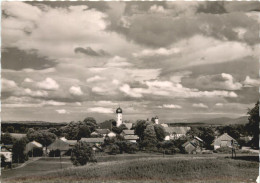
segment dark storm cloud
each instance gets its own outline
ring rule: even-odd
[[[101,49],[97,51],[94,50],[90,47],[85,48],[79,47],[78,47],[74,49],[74,52],[77,53],[82,53],[89,56],[99,57],[110,56],[110,54],[105,51]]]
[[[46,57],[42,57],[37,55],[37,51],[23,51],[16,48],[5,48],[2,52],[2,68],[5,69],[17,70],[21,70],[25,68],[29,68],[33,69],[40,70],[53,67],[57,64],[54,60],[51,60]]]

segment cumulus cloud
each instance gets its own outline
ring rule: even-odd
[[[254,79],[249,77],[251,76],[246,76],[246,78],[244,82],[243,81],[244,87],[259,87],[260,85],[260,80],[258,79]]]
[[[68,113],[67,110],[63,109],[59,109],[55,111],[60,114],[64,114]]]
[[[163,106],[159,106],[159,108],[163,108],[176,109],[181,109],[182,107],[183,106],[172,104],[163,104]]]
[[[241,90],[242,86],[242,84],[238,82],[236,82],[232,75],[224,73],[216,75],[212,75],[200,76],[196,81],[196,86],[203,89],[217,89],[234,90]]]
[[[34,97],[44,97],[48,96],[48,92],[44,91],[42,91],[38,90],[34,91],[28,88],[26,88],[25,90],[24,88],[24,93],[27,95]]]
[[[132,64],[128,62],[127,63],[127,59],[119,56],[116,56],[108,60],[107,65],[106,63],[105,67],[124,67],[131,66]]]
[[[15,81],[6,79],[4,78],[2,78],[1,80],[2,84],[1,82],[2,86],[2,92],[10,92],[16,90],[14,89],[18,87]]]
[[[93,82],[105,80],[106,79],[97,75],[96,75],[92,77],[87,79],[86,81],[89,82]]]
[[[215,106],[219,107],[223,107],[225,105],[222,103],[216,103]]]
[[[208,106],[202,103],[195,103],[191,105],[194,107],[199,108],[208,108]]]
[[[168,56],[179,53],[181,51],[177,48],[172,48],[168,49],[164,48],[160,48],[158,49],[145,49],[138,53],[133,53],[133,55],[134,57],[143,58],[157,56]]]
[[[137,98],[141,98],[145,94],[163,96],[169,96],[179,98],[190,98],[209,97],[218,97],[216,96],[223,97],[227,97],[234,98],[238,97],[236,93],[234,92],[225,91],[221,90],[205,91],[200,91],[197,89],[193,89],[184,87],[179,83],[173,83],[169,81],[160,81],[156,80],[154,81],[146,81],[145,83],[147,86],[147,88],[131,88],[128,84],[124,84],[124,85],[120,87],[120,91],[131,97]]]
[[[49,77],[44,80],[40,82],[39,82],[36,84],[39,88],[47,90],[55,90],[59,89],[59,84],[53,79]]]
[[[79,96],[83,95],[83,93],[81,89],[81,87],[77,86],[71,86],[69,90],[70,94],[75,96]]]
[[[30,78],[26,78],[25,77],[24,82],[30,83],[35,82]]]
[[[93,108],[88,108],[87,110],[88,112],[99,113],[112,113],[110,114],[114,113],[112,108],[97,107],[91,107]]]

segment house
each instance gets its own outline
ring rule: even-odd
[[[111,132],[110,131],[109,129],[96,129],[95,133],[96,132],[98,134],[102,135],[104,137]]]
[[[165,140],[168,140],[177,139],[181,137],[186,136],[186,133],[192,128],[188,127],[164,127],[166,134]]]
[[[164,123],[161,124],[161,126],[165,127],[163,128],[169,127],[168,124]]]
[[[122,136],[131,135],[135,135],[134,132],[134,130],[123,130],[121,133]]]
[[[12,150],[9,148],[5,146],[1,146],[1,150],[0,155],[5,157],[5,162],[7,163],[11,163],[12,161]]]
[[[42,150],[43,149],[43,145],[35,141],[33,141],[28,143],[27,143],[25,147],[25,151],[24,151],[26,154],[29,153],[29,152],[35,150],[33,149],[38,149]]]
[[[129,131],[132,127],[134,125],[131,123],[123,123],[126,127]]]
[[[18,133],[8,133],[12,136],[11,137],[17,140],[19,140],[27,136],[26,134]],[[6,133],[2,133],[3,135]]]
[[[63,155],[69,150],[72,148],[70,144],[71,143],[69,143],[66,141],[60,139],[56,139],[54,142],[47,147],[47,152],[59,150],[61,155]]]
[[[234,145],[236,146],[238,145],[237,141],[226,133],[223,134],[215,139],[212,144],[214,146],[214,150],[215,150],[222,147],[228,147],[232,148],[232,144],[234,147]]]
[[[111,138],[112,137],[116,137],[116,133],[112,132],[108,133],[107,136]]]
[[[204,143],[203,140],[198,137],[194,137],[193,139],[186,142],[181,146],[184,148],[185,152],[190,153],[188,154],[196,153],[200,153],[202,151],[203,143]]]
[[[124,139],[130,142],[136,143],[136,141],[140,138],[136,135],[126,135],[125,134]]]
[[[104,143],[104,138],[81,138],[80,141],[86,142],[92,145],[94,145],[99,146]]]

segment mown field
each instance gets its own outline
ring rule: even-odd
[[[120,182],[121,183],[128,182],[139,183],[143,182],[148,183],[188,182],[206,182],[215,183],[232,182],[236,183],[249,182],[255,182],[258,175],[258,162],[254,161],[236,160],[220,157],[215,158],[205,157],[187,157],[189,156],[177,158],[167,157],[133,158],[134,159],[128,158],[127,160],[115,161],[112,160],[100,162],[96,164],[91,164],[80,167],[73,167],[61,170],[24,177],[15,178],[2,180],[2,182],[19,182],[30,183],[34,182],[49,183],[75,183],[73,182],[82,183],[99,183],[103,182],[110,183]],[[117,156],[110,156],[114,158]]]

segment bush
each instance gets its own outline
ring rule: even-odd
[[[107,151],[108,153],[112,155],[115,155],[120,153],[120,149],[118,145],[114,144],[110,144],[109,146],[108,144]]]
[[[232,153],[232,148],[228,147],[222,147],[217,149],[213,152],[220,153]]]
[[[95,157],[94,152],[91,146],[86,142],[79,141],[74,147],[72,150],[71,159],[72,163],[77,166],[80,165],[84,165],[88,163],[89,162],[95,162],[97,161]]]

